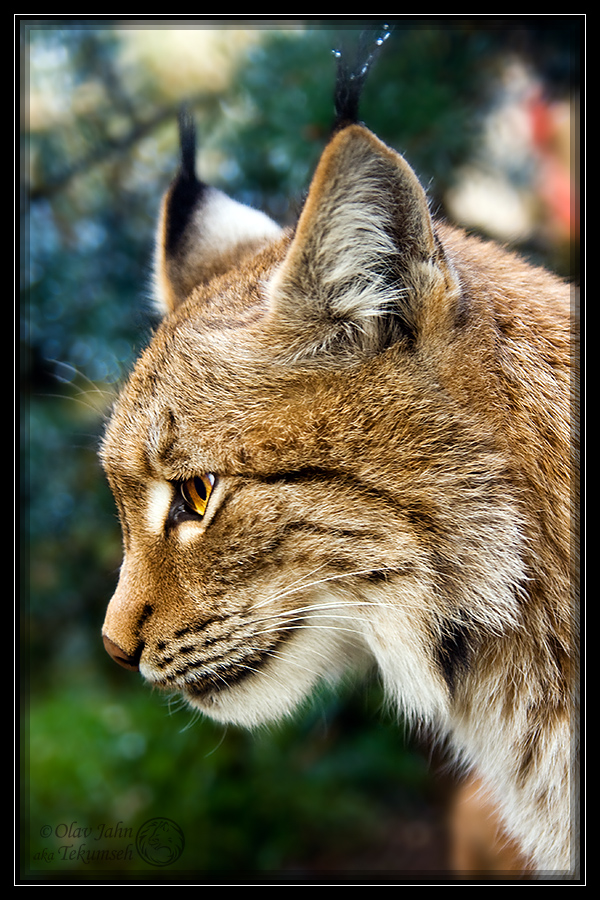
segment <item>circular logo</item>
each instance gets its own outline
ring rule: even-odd
[[[171,864],[177,860],[183,851],[185,842],[182,830],[175,822],[167,818],[157,817],[145,822],[138,831],[136,837],[136,848],[141,858],[146,862],[155,866],[163,866]]]

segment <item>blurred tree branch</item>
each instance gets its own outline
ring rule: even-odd
[[[113,155],[123,153],[151,134],[166,121],[176,120],[179,105],[173,104],[156,111],[151,117],[143,121],[136,119],[132,121],[132,126],[127,133],[119,137],[103,137],[102,143],[98,145],[88,154],[70,163],[63,172],[37,184],[27,186],[27,199],[31,202],[50,198],[66,188],[74,178],[89,171],[93,167],[105,161]],[[203,93],[191,96],[187,102],[192,105],[214,103],[212,96]]]

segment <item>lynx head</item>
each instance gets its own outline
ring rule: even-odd
[[[102,460],[118,505],[124,537],[124,561],[102,632],[109,653],[127,668],[138,669],[150,683],[184,695],[191,705],[222,721],[251,725],[289,713],[322,678],[336,677],[349,666],[377,663],[386,683],[403,683],[402,703],[433,713],[443,711],[453,688],[459,656],[450,649],[466,649],[475,622],[500,630],[513,613],[514,593],[505,587],[520,578],[512,502],[504,465],[487,428],[476,426],[444,385],[443,370],[469,332],[457,276],[432,221],[425,192],[408,163],[363,126],[342,116],[319,161],[296,227],[288,231],[196,179],[193,134],[189,121],[182,122],[182,165],[164,199],[157,238],[156,290],[164,318],[118,399],[103,443]]]

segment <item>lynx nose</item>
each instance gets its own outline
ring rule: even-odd
[[[113,660],[126,669],[133,671],[138,671],[139,667],[139,659],[141,654],[141,650],[137,652],[135,656],[129,656],[114,642],[103,633],[103,642],[106,650]]]

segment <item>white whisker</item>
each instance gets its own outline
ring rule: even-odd
[[[283,610],[275,612],[268,616],[262,616],[254,621],[261,623],[274,618],[294,616],[299,617],[303,614],[318,611],[330,610],[334,611],[341,608],[341,612],[337,614],[333,612],[338,617],[344,612],[350,608],[363,607],[369,609],[380,608],[389,609],[397,611],[398,607],[394,604],[377,601],[373,602],[368,600],[363,601],[355,601],[347,602],[333,601],[329,603],[310,604],[305,606],[296,607],[290,610]],[[354,620],[354,616],[350,615],[346,617]]]
[[[249,608],[256,609],[261,607],[274,600],[278,600],[289,595],[309,588],[316,587],[330,582],[363,575],[367,575],[377,572],[392,572],[397,571],[394,567],[389,566],[375,568],[371,567],[366,569],[352,570],[348,572],[336,573],[325,578],[299,585],[299,587],[294,587],[303,579],[299,579],[278,593],[271,595],[261,602]],[[311,575],[323,568],[323,565],[314,570]]]
[[[291,622],[278,625],[273,625],[273,627],[264,629],[256,632],[256,635],[276,633],[287,630],[292,631],[310,627],[310,624],[301,621],[301,625],[295,624],[295,620],[291,620]],[[319,629],[325,631],[325,630],[342,634],[351,634],[357,637],[363,637],[362,633],[355,628],[347,628],[333,624],[327,625],[318,624]]]
[[[286,593],[289,592],[293,593],[292,589],[297,585],[301,586],[296,590],[299,590],[310,585],[310,583],[304,585],[300,584],[304,581],[304,579],[312,576],[322,569],[326,567],[327,563],[323,563],[310,572],[303,575],[295,581],[290,583],[285,589]],[[272,594],[260,602],[252,605],[249,609],[257,609],[267,604],[273,600],[278,598],[281,594]]]

